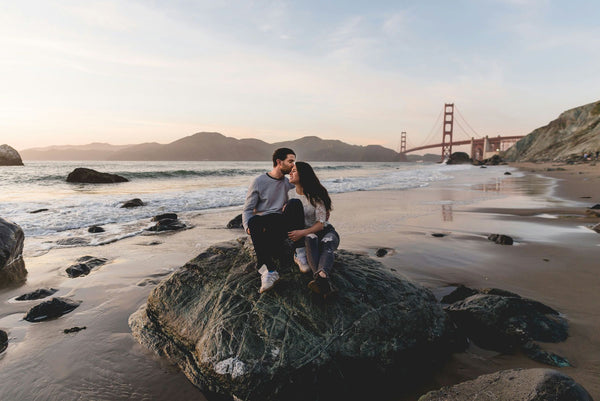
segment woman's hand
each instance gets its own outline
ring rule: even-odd
[[[295,242],[301,239],[306,236],[305,230],[294,230],[289,232],[288,233],[288,238]]]

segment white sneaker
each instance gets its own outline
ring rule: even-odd
[[[295,263],[297,264],[299,268],[302,273],[307,273],[311,271],[311,269],[307,261],[306,252],[304,247],[301,247],[296,249],[293,258]]]
[[[261,286],[259,292],[260,293],[262,293],[272,288],[274,285],[279,279],[279,275],[277,271],[273,271],[271,272],[267,271],[261,274]]]

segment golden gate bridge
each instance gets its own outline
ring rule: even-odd
[[[429,143],[434,142],[438,134],[435,133],[435,129],[439,127],[439,120],[443,113],[442,128],[442,142],[412,147],[407,149],[407,133],[402,131],[399,149],[399,153],[405,155],[408,153],[420,150],[434,148],[441,148],[441,161],[447,160],[452,153],[452,146],[471,145],[470,156],[473,160],[483,160],[491,157],[496,154],[507,149],[524,136],[503,136],[499,135],[494,137],[484,136],[479,135],[468,123],[455,107],[454,103],[446,103],[442,112],[438,117],[434,126],[423,143]],[[454,127],[455,123],[463,131],[457,131],[468,139],[454,138],[455,131]],[[468,133],[461,123],[463,123],[471,130]],[[455,120],[455,110],[459,118]]]

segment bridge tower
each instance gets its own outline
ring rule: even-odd
[[[443,133],[442,145],[441,162],[448,159],[452,153],[452,143],[453,127],[454,105],[453,103],[450,104],[446,103],[444,107]]]
[[[401,133],[400,152],[398,152],[403,154],[406,153],[406,139],[407,133],[405,132],[401,132]]]

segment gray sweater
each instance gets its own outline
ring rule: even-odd
[[[247,230],[249,219],[254,215],[262,215],[274,213],[281,213],[283,207],[288,199],[287,192],[295,186],[289,183],[287,176],[280,179],[275,179],[265,173],[255,178],[248,190],[242,214],[242,220],[245,231]]]

